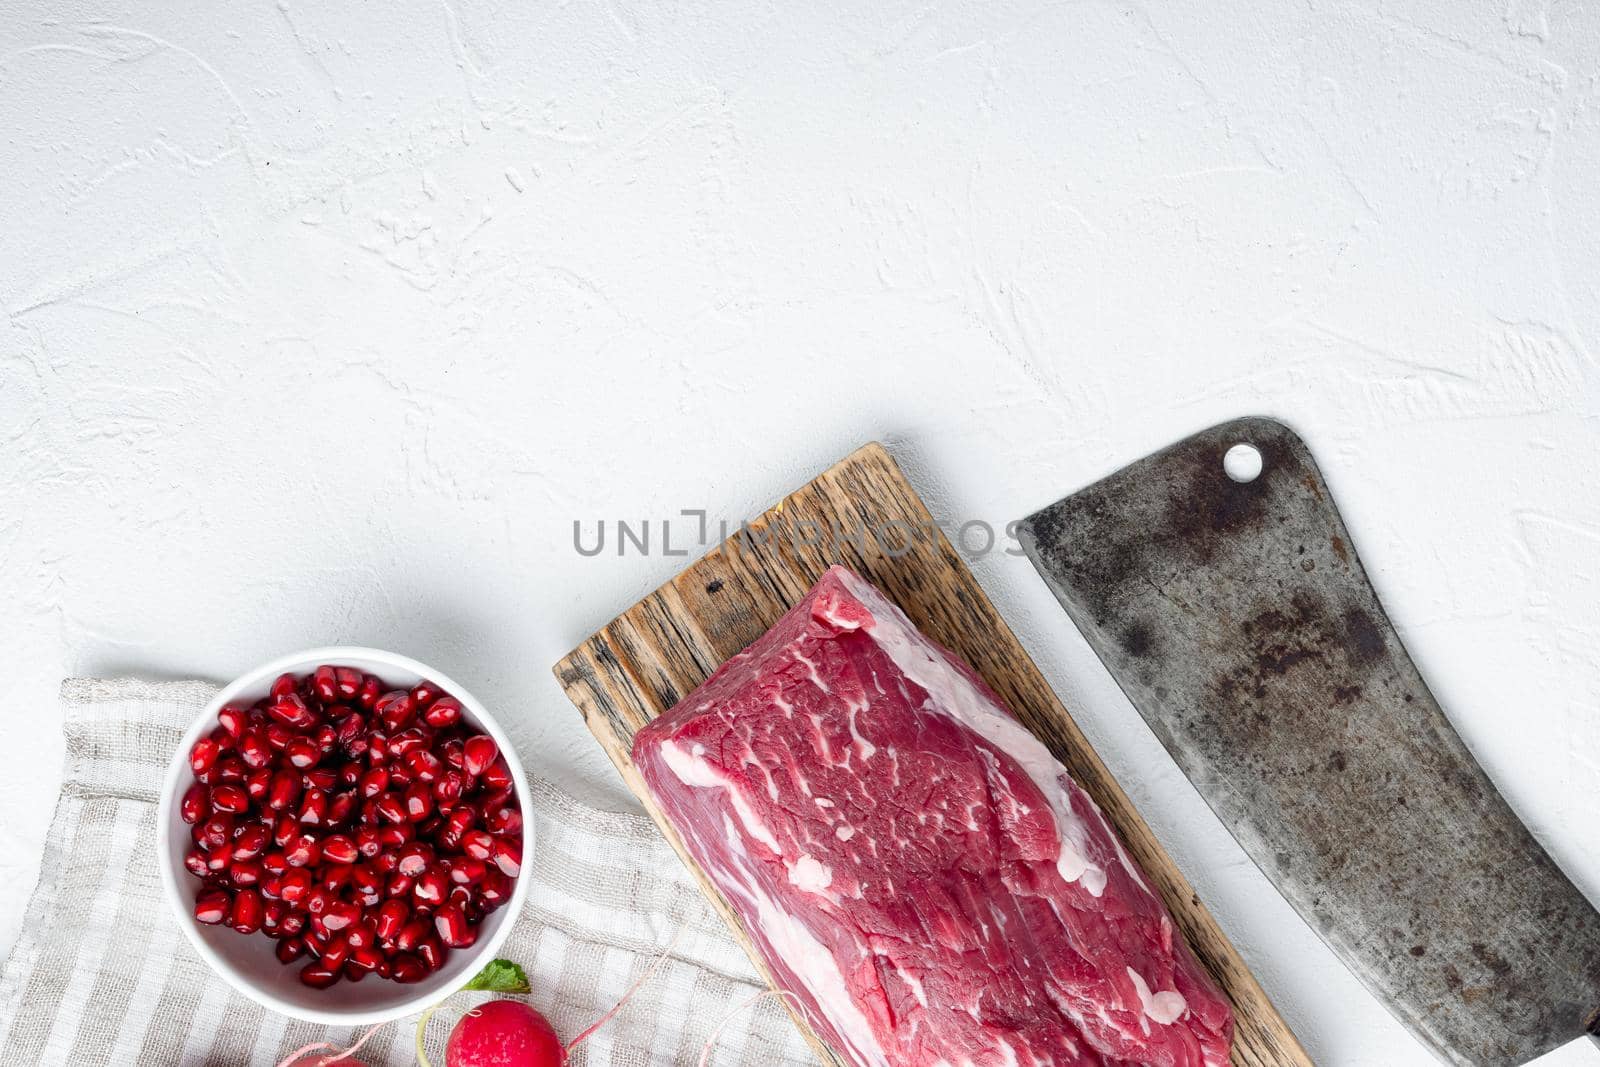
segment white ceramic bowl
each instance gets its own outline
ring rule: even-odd
[[[364,647],[327,647],[289,655],[260,666],[222,689],[186,732],[171,761],[163,784],[158,819],[158,855],[164,891],[176,920],[201,957],[235,989],[268,1008],[299,1019],[333,1025],[362,1025],[391,1020],[422,1010],[467,981],[498,953],[525,901],[534,843],[534,824],[526,778],[509,739],[483,706],[463,687],[440,672],[408,657]],[[201,883],[182,864],[190,842],[190,831],[177,812],[177,801],[193,780],[187,756],[195,741],[215,728],[217,712],[227,703],[247,705],[266,695],[273,680],[282,673],[307,674],[321,664],[352,667],[377,676],[393,688],[408,688],[426,678],[461,702],[467,722],[496,741],[511,771],[523,817],[523,875],[515,880],[511,900],[485,918],[472,948],[452,950],[445,966],[420,983],[402,984],[372,976],[358,983],[342,981],[327,989],[314,989],[299,982],[300,963],[284,965],[275,958],[275,941],[261,934],[241,935],[224,926],[208,926],[195,921],[192,906]]]

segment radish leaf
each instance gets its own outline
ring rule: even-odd
[[[495,959],[488,964],[470,981],[461,988],[465,991],[485,991],[499,993],[525,994],[531,991],[531,987],[524,971],[517,963],[504,959]]]

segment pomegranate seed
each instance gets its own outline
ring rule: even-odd
[[[248,773],[248,769],[238,757],[233,755],[225,755],[220,757],[212,769],[214,781],[224,783],[238,783],[243,781]]]
[[[390,776],[389,785],[392,791],[403,792],[412,782],[413,778],[411,773],[403,762],[391,763],[389,770]]]
[[[264,737],[270,749],[282,752],[295,735],[289,728],[279,722],[272,722],[266,727]]]
[[[428,706],[423,714],[424,721],[436,728],[446,728],[454,725],[461,720],[463,708],[459,701],[452,697],[445,696],[438,699]]]
[[[300,828],[297,820],[294,815],[286,813],[279,816],[274,825],[273,838],[274,844],[281,848],[285,848],[300,835]]]
[[[247,720],[247,713],[242,709],[233,705],[225,705],[218,713],[217,718],[221,727],[230,736],[236,739],[240,737],[244,730]]]
[[[444,695],[443,690],[429,680],[422,680],[409,691],[415,706],[419,709],[425,709],[432,703]]]
[[[338,695],[335,672],[331,666],[324,665],[316,668],[312,675],[310,682],[310,691],[318,700],[325,704],[334,703]]]
[[[306,789],[317,789],[327,793],[338,785],[338,773],[330,768],[320,767],[302,773],[302,783]]]
[[[404,757],[408,752],[427,747],[431,739],[431,732],[419,728],[413,727],[392,735],[388,742],[388,749],[391,759]]]
[[[272,851],[265,854],[262,858],[263,867],[268,871],[275,874],[282,874],[289,869],[285,854],[279,851]]]
[[[218,744],[209,738],[202,738],[195,742],[190,754],[190,764],[193,771],[198,774],[209,770],[216,762],[220,753]]]
[[[433,792],[437,803],[441,809],[452,809],[462,796],[466,786],[465,777],[461,771],[450,769],[441,774],[433,784]]]
[[[448,950],[444,948],[439,938],[430,934],[418,943],[415,951],[418,956],[430,970],[436,971],[443,966],[448,956]]]
[[[298,937],[285,937],[280,939],[275,950],[277,957],[281,963],[288,964],[302,957],[306,951],[305,942]]]
[[[356,703],[363,711],[369,711],[374,708],[383,691],[382,681],[371,675],[365,675],[356,696]]]
[[[179,804],[179,815],[185,823],[192,824],[198,823],[210,815],[206,788],[198,784],[189,786]]]
[[[209,851],[219,849],[231,840],[234,828],[234,821],[231,815],[223,813],[213,815],[197,826],[196,830],[199,834],[198,843]]]
[[[360,853],[364,858],[370,859],[378,855],[382,850],[383,846],[376,832],[369,828],[364,828],[358,831],[355,839]]]
[[[306,911],[312,918],[320,918],[338,899],[336,895],[325,887],[317,886],[312,889],[306,899]]]
[[[292,806],[300,796],[301,790],[300,776],[290,771],[285,770],[277,773],[272,780],[267,799],[267,806],[274,811],[282,811]]]
[[[204,878],[209,871],[208,861],[205,852],[196,846],[186,851],[184,859],[184,865],[189,872],[197,877]]]
[[[273,773],[269,768],[261,768],[251,772],[247,778],[245,788],[251,800],[258,802],[264,802],[270,790]]]
[[[232,901],[227,891],[217,890],[209,890],[199,894],[196,899],[194,914],[197,921],[209,925],[220,925],[228,916],[232,907]]]
[[[423,872],[433,860],[433,850],[424,843],[411,843],[402,848],[398,855],[398,861],[396,868],[400,874],[413,878]]]
[[[253,730],[238,739],[238,759],[245,761],[245,767],[258,770],[272,763],[272,745],[267,736]]]
[[[279,723],[286,727],[304,730],[316,724],[316,718],[303,699],[297,693],[290,693],[278,699],[267,707],[268,713]]]
[[[459,885],[470,885],[480,881],[484,876],[487,869],[485,864],[480,860],[469,857],[457,857],[450,861],[449,871],[452,881]]]
[[[363,673],[351,667],[337,667],[335,671],[337,687],[341,700],[347,701],[353,699],[359,691],[363,681]]]
[[[314,744],[317,751],[323,756],[331,755],[338,746],[337,732],[333,726],[325,723],[317,728],[314,737]]]
[[[415,704],[410,694],[400,689],[382,695],[378,700],[374,710],[376,714],[390,731],[400,730],[411,721],[415,713]]]
[[[280,936],[280,929],[281,923],[288,913],[287,906],[280,900],[269,899],[264,903],[263,910],[262,930],[271,937],[276,938]],[[266,897],[264,889],[261,896]]]
[[[263,902],[259,892],[253,889],[243,889],[235,897],[229,915],[229,926],[238,932],[247,934],[255,932],[261,928],[263,917]]]
[[[380,898],[384,883],[383,874],[371,866],[364,864],[357,864],[352,867],[351,885],[359,894],[374,897],[374,903]]]
[[[464,771],[464,743],[458,738],[452,738],[446,742],[441,751],[444,762],[451,768]]]
[[[318,839],[308,834],[303,834],[290,845],[285,854],[286,862],[292,867],[307,867],[315,864],[321,856],[321,847]]]
[[[363,738],[366,731],[366,723],[363,717],[358,713],[353,712],[338,720],[335,730],[336,737],[339,742],[346,745],[355,740]]]
[[[342,835],[331,835],[322,841],[322,856],[324,860],[336,864],[353,864],[359,856],[359,852],[355,844],[349,837]]]
[[[249,808],[249,797],[244,789],[232,784],[221,784],[212,788],[210,798],[213,808],[218,811],[234,814],[244,813]]]
[[[307,918],[305,912],[291,911],[284,916],[279,925],[280,931],[284,936],[292,936],[300,934],[305,928],[307,924]]]
[[[452,810],[446,818],[439,832],[439,840],[447,847],[454,848],[459,846],[466,832],[471,829],[477,816],[476,811],[469,805],[463,805]]]
[[[342,937],[330,936],[326,942],[320,946],[321,950],[320,958],[322,963],[332,969],[336,969],[342,965],[348,954],[348,945]]]
[[[334,796],[328,806],[327,821],[328,825],[341,825],[350,821],[356,810],[357,799],[354,793],[348,792],[343,792]]]
[[[507,763],[503,757],[495,760],[481,775],[482,786],[487,790],[496,792],[513,788],[513,780]]]
[[[422,980],[430,973],[430,969],[417,957],[408,953],[396,954],[390,962],[392,980],[402,984],[411,984]]]
[[[401,873],[396,872],[390,875],[385,887],[385,896],[393,898],[405,898],[411,895],[414,883],[412,877]]]
[[[494,854],[494,837],[484,830],[472,830],[461,836],[461,848],[469,857],[481,860],[489,860]]]
[[[512,881],[496,868],[487,868],[483,878],[477,888],[477,898],[487,912],[505,904],[510,898],[512,890]]]
[[[345,933],[346,942],[352,950],[370,948],[376,943],[377,935],[373,923],[365,919],[360,919],[348,927]]]
[[[254,731],[242,735],[238,745],[238,753],[241,760],[249,767],[257,770],[267,767],[271,762],[273,749],[264,735]]]
[[[378,732],[370,732],[367,736],[369,765],[380,766],[389,759],[388,740],[386,735]]]
[[[434,918],[436,931],[444,944],[453,948],[468,948],[476,939],[476,933],[469,924],[465,914],[461,908],[455,905],[446,905],[438,910]]]
[[[416,899],[420,902],[431,905],[442,903],[448,890],[448,879],[444,871],[438,867],[429,867],[415,877],[413,892]]]
[[[382,955],[370,946],[359,947],[352,945],[349,954],[345,970],[346,976],[353,981],[358,981],[367,974],[376,970],[383,961]],[[350,973],[353,967],[357,973]]]
[[[309,964],[300,971],[299,976],[301,982],[310,987],[320,989],[326,989],[338,982],[340,976],[338,972],[325,966],[320,960]]]
[[[253,860],[260,856],[270,840],[269,829],[259,822],[243,827],[237,834],[233,841],[233,859],[246,861]]]
[[[425,749],[414,749],[405,756],[405,764],[415,780],[424,783],[431,783],[437,779],[444,768],[443,761],[432,752]]]
[[[419,822],[428,817],[433,811],[433,798],[431,793],[426,787],[419,784],[408,789],[405,795],[405,808],[408,819],[413,822]]]
[[[209,871],[220,871],[228,867],[232,861],[232,847],[231,842],[225,842],[212,848],[207,855],[207,866]]]
[[[293,766],[299,769],[309,768],[318,762],[322,754],[312,740],[304,736],[298,736],[289,742],[285,750],[285,754]]]
[[[297,681],[292,673],[284,673],[276,678],[270,687],[269,696],[275,700],[296,694]]]
[[[378,814],[391,823],[405,822],[409,816],[407,806],[399,797],[392,793],[386,793],[376,800]]]
[[[419,918],[413,918],[404,924],[394,939],[396,947],[401,951],[406,952],[412,951],[431,934],[431,927],[429,923]]]
[[[360,910],[355,904],[340,900],[329,904],[321,917],[324,926],[329,930],[335,932],[345,929],[360,918]]]
[[[379,796],[385,791],[389,778],[388,772],[379,766],[365,772],[360,779],[359,787],[362,797],[369,799]]]
[[[521,854],[521,842],[513,838],[495,838],[493,861],[505,875],[511,878],[517,878],[520,872]]]
[[[301,803],[298,819],[302,824],[321,825],[325,820],[327,812],[327,796],[321,789],[313,788],[305,793]]]
[[[410,918],[410,910],[403,900],[389,899],[378,909],[374,928],[377,937],[386,942],[393,941]]]
[[[241,861],[236,858],[229,868],[229,879],[235,887],[252,887],[258,885],[263,875],[263,869],[260,863]]]
[[[511,806],[501,806],[485,813],[485,827],[492,833],[503,835],[521,834],[523,822],[521,812],[519,808]]]
[[[480,734],[467,739],[463,745],[464,768],[469,776],[476,778],[484,774],[495,762],[499,755],[498,746],[492,737]]]

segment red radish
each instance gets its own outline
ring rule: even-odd
[[[446,1067],[562,1067],[567,1061],[566,1050],[548,1021],[524,1003],[510,1000],[494,1000],[480,1005],[461,1019],[450,1036],[446,1052]]]

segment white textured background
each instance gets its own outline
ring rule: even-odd
[[[1565,0],[1175,4],[777,4],[580,0],[564,3],[229,3],[0,2],[0,715],[0,952],[15,933],[60,770],[53,693],[65,673],[227,676],[286,650],[336,641],[382,645],[436,662],[513,720],[528,761],[594,799],[627,802],[547,671],[566,648],[675,569],[669,558],[581,559],[572,548],[573,519],[659,516],[701,505],[736,521],[871,436],[887,440],[941,518],[1007,521],[1209,422],[1256,411],[1288,418],[1317,450],[1393,616],[1467,738],[1542,839],[1593,897],[1600,898],[1594,815],[1600,792],[1600,396],[1600,14]],[[978,573],[1320,1062],[1388,1067],[1432,1062],[1303,927],[1223,832],[1125,702],[1023,559],[985,560]],[[1574,1046],[1547,1064],[1600,1063]]]

